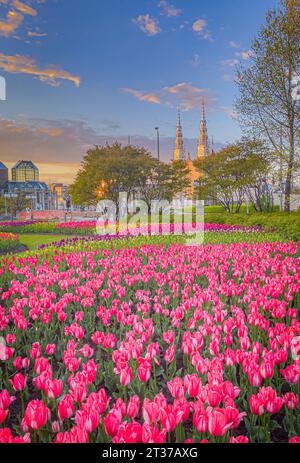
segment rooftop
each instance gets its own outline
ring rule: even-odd
[[[22,190],[26,191],[31,190],[37,190],[50,191],[49,187],[46,183],[37,181],[19,182],[10,181],[6,184],[5,188],[11,191],[14,190]]]
[[[38,169],[32,161],[20,160],[15,164],[16,165],[12,168],[15,169],[21,167],[27,166],[25,167],[31,168],[37,170],[38,170]]]

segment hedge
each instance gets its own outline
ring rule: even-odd
[[[284,239],[289,240],[300,241],[300,212],[289,213],[279,212],[273,213],[257,213],[248,215],[244,213],[237,214],[219,213],[205,213],[205,223],[213,223],[246,226],[261,226],[266,229],[274,231],[280,234]]]

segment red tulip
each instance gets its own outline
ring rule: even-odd
[[[14,376],[13,380],[9,380],[11,383],[15,391],[23,391],[26,387],[27,377],[25,377],[20,373],[19,373]]]
[[[103,420],[104,425],[106,433],[110,436],[113,437],[116,435],[119,429],[121,422],[121,418],[116,414],[112,412],[110,412]]]
[[[298,436],[291,438],[289,441],[289,443],[294,444],[300,444],[300,436]]]
[[[179,399],[183,397],[184,397],[184,393],[185,393],[183,385],[183,380],[180,378],[177,377],[167,383],[168,388],[170,392],[175,399]]]
[[[127,411],[127,415],[133,420],[138,415],[140,406],[140,398],[136,395],[132,397],[131,397],[128,404]]]
[[[249,443],[249,439],[245,436],[237,436],[239,437],[234,438],[236,437],[231,437],[230,439],[230,443],[235,444],[247,444]]]
[[[58,412],[60,420],[62,421],[62,420],[71,418],[75,410],[74,403],[74,402],[71,396],[67,394],[62,399],[58,407]]]
[[[299,397],[295,394],[291,392],[290,393],[286,393],[283,397],[283,401],[286,407],[290,410],[297,409],[299,401]]]
[[[191,374],[193,375],[186,375],[184,379],[184,386],[185,390],[189,395],[192,399],[198,396],[201,386],[201,381],[199,377],[195,374]]]
[[[115,436],[112,440],[113,443],[129,443],[129,444],[142,442],[142,428],[140,424],[136,422],[130,423],[125,422],[120,425],[117,436]]]
[[[55,354],[56,350],[56,345],[54,344],[48,344],[45,349],[45,350],[47,354],[47,355],[51,356]]]
[[[152,427],[148,424],[144,423],[142,427],[142,442],[147,444],[152,443],[162,443],[160,444],[166,443],[166,437],[167,433],[165,429],[158,430],[157,426],[153,427]]]
[[[128,386],[131,382],[133,378],[133,376],[132,369],[127,367],[127,368],[122,369],[120,373],[120,381],[123,386]]]
[[[252,396],[251,396],[249,401],[251,410],[254,415],[259,416],[263,414],[264,414],[265,410],[264,408],[264,404],[261,399],[254,395]]]
[[[58,398],[61,394],[63,389],[63,384],[62,380],[55,380],[47,379],[45,383],[45,387],[44,389],[46,394],[50,399],[54,399]]]
[[[84,429],[89,433],[93,432],[99,425],[100,417],[98,413],[98,412],[92,410],[88,411],[87,411],[80,410],[76,412],[75,418],[76,424],[77,424],[79,428]]]
[[[138,370],[137,368],[139,380],[142,382],[147,382],[150,378],[151,376],[152,364],[150,359],[146,359],[140,358],[138,360]]]
[[[201,433],[206,433],[208,430],[208,417],[206,411],[197,410],[199,411],[195,411],[193,418],[193,423],[197,430]]]
[[[8,409],[12,401],[13,402],[15,399],[15,397],[11,397],[8,391],[6,390],[4,390],[0,392],[0,410],[4,410]]]
[[[216,436],[223,436],[230,429],[232,424],[227,422],[226,416],[224,410],[220,409],[216,409],[214,410],[210,410],[208,413],[208,429],[211,435]]]
[[[36,400],[31,400],[27,406],[24,417],[26,423],[29,428],[36,430],[41,428],[49,421],[50,417],[50,411],[42,401]]]
[[[166,351],[164,357],[166,363],[172,363],[174,359],[176,351],[176,347],[175,345],[171,345]]]
[[[8,410],[4,410],[0,409],[0,425],[4,422],[7,417],[8,413]]]

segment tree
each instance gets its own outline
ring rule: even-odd
[[[140,199],[145,201],[149,208],[151,201],[165,199],[170,200],[185,187],[187,173],[183,166],[167,165],[159,161],[153,157],[143,148],[137,148],[130,145],[123,147],[116,143],[116,144],[99,147],[89,150],[83,161],[82,166],[74,182],[69,188],[69,192],[72,197],[73,203],[77,205],[96,205],[101,199],[112,200],[118,207],[119,203],[119,192],[126,192],[131,199]]]
[[[260,141],[254,140],[242,139],[242,140],[226,147],[217,153],[197,161],[196,165],[201,174],[199,181],[199,194],[201,199],[210,200],[222,205],[227,212],[239,212],[242,205],[248,195],[254,206],[258,210],[262,210],[264,202],[263,198],[266,193],[262,185],[268,185],[269,164],[270,152]]]
[[[269,11],[266,17],[266,24],[261,28],[260,32],[252,45],[250,63],[249,67],[240,66],[237,71],[237,79],[240,95],[236,103],[236,108],[240,117],[240,121],[245,132],[260,138],[268,143],[272,149],[276,167],[279,171],[279,178],[284,178],[285,190],[285,211],[290,212],[290,201],[292,189],[292,183],[295,176],[299,155],[299,149],[296,142],[300,134],[300,107],[294,96],[295,75],[299,74],[300,56],[300,5],[298,0],[280,0],[278,9]]]
[[[6,200],[6,205],[7,209],[10,213],[12,218],[17,216],[18,213],[21,212],[31,205],[31,200],[26,197],[26,193],[22,192],[18,192],[17,194],[16,192],[16,197],[11,197]]]
[[[130,146],[123,147],[117,144],[102,146],[97,146],[93,149],[89,150],[82,163],[82,166],[74,182],[68,189],[74,204],[78,205],[82,204],[87,205],[96,205],[99,200],[104,199],[108,199],[118,203],[119,192],[124,191],[131,195],[136,187],[138,179],[144,176],[144,164],[149,164],[151,155],[144,150]]]
[[[167,164],[154,160],[154,162],[145,166],[145,178],[140,178],[138,181],[138,197],[146,202],[149,208],[150,208],[152,201],[160,201],[165,200],[171,202],[176,195],[185,191],[189,184],[188,176],[188,172],[184,163],[179,161],[171,164]]]

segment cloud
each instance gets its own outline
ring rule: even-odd
[[[206,29],[207,23],[208,22],[204,19],[199,19],[195,21],[192,26],[192,30],[198,35],[202,36],[204,39],[208,39],[211,40],[211,36],[210,32]]]
[[[247,51],[236,52],[235,55],[237,58],[230,59],[224,60],[221,61],[221,65],[224,66],[233,67],[237,66],[240,62],[241,59],[246,61],[250,59],[253,55],[253,53],[251,50],[247,50]]]
[[[163,9],[162,15],[163,14],[169,17],[175,17],[179,16],[182,12],[182,10],[178,8],[176,8],[165,0],[161,0],[158,4],[158,7]]]
[[[228,74],[224,74],[223,76],[223,80],[226,81],[231,81],[232,79],[230,75]]]
[[[233,40],[232,39],[229,43],[229,45],[231,48],[235,48],[237,49],[241,47],[240,44]]]
[[[113,121],[109,119],[102,119],[101,124],[101,126],[105,129],[103,130],[115,131],[120,129],[121,127],[119,123],[115,121]]]
[[[0,128],[1,148],[3,155],[0,160],[11,168],[20,158],[21,154],[23,159],[30,159],[38,165],[42,181],[54,181],[71,183],[74,178],[82,160],[88,149],[96,145],[102,145],[118,142],[126,146],[128,142],[128,134],[124,135],[110,133],[106,133],[105,122],[117,124],[113,121],[102,121],[103,129],[93,129],[86,122],[78,120],[62,120],[28,119],[25,114],[20,120],[10,120],[0,119]],[[176,116],[174,112],[174,120],[172,124],[172,136],[167,136],[161,133],[161,153],[163,161],[171,161],[174,147]],[[144,136],[132,133],[130,137],[132,146],[145,147],[151,154],[156,155],[157,143],[155,132],[152,136]],[[197,141],[198,120],[194,138],[184,139],[193,157],[196,153],[198,140]],[[221,146],[215,142],[216,149]]]
[[[49,35],[47,33],[43,33],[34,31],[28,31],[27,34],[30,37],[36,37],[40,38],[41,37],[45,37]]]
[[[204,98],[208,106],[212,103],[212,98],[207,89],[194,87],[189,82],[183,82],[172,86],[167,86],[158,91],[150,92],[143,92],[133,89],[127,88],[122,90],[132,95],[141,101],[156,104],[162,104],[173,107],[180,106],[183,110],[187,111],[200,108]]]
[[[226,60],[222,60],[221,63],[224,67],[225,66],[234,67],[238,65],[239,64],[239,60],[237,59],[228,59]]]
[[[39,170],[39,177],[41,181],[48,183],[64,183],[68,185],[72,183],[77,173],[81,166],[79,162],[75,163],[71,162],[66,163],[58,162],[49,163],[51,162],[44,162],[44,160],[36,161],[35,162]],[[3,159],[4,163],[9,170],[15,165],[16,161],[10,161]]]
[[[9,10],[6,16],[6,20],[0,20],[0,35],[8,36],[16,31],[22,23],[24,19],[23,15],[15,11],[11,10]]]
[[[143,101],[154,104],[160,104],[161,102],[160,98],[155,94],[153,93],[143,93],[139,91],[129,88],[123,88],[122,90],[127,93],[129,93],[141,101]]]
[[[231,107],[222,106],[220,109],[225,113],[231,118],[233,119],[237,119],[239,115],[238,112]]]
[[[203,31],[207,24],[206,20],[202,19],[198,19],[198,20],[194,22],[192,27],[194,32],[199,33]]]
[[[253,55],[253,51],[251,50],[246,50],[248,51],[237,52],[234,54],[238,57],[242,58],[243,60],[247,60],[251,59],[251,58]]]
[[[63,136],[65,132],[61,128],[53,127],[54,128],[48,127],[44,127],[40,128],[37,128],[37,131],[43,134],[45,134],[49,136],[50,137],[61,137]]]
[[[133,19],[134,24],[136,24],[140,29],[143,32],[149,36],[154,36],[160,33],[162,31],[159,27],[159,23],[157,19],[153,18],[148,14],[144,15],[141,15],[136,18]]]
[[[21,55],[10,56],[0,52],[0,68],[7,72],[12,73],[18,74],[18,73],[36,76],[39,80],[53,86],[57,86],[60,84],[59,80],[67,80],[73,82],[78,88],[80,85],[80,77],[71,75],[69,72],[56,68],[52,67],[48,67],[44,69],[38,67],[38,66],[34,60],[28,57]]]
[[[64,120],[30,119],[21,118],[17,120],[0,119],[0,132],[1,144],[3,151],[2,161],[18,161],[22,152],[22,157],[31,159],[35,162],[67,162],[79,162],[90,146],[99,143],[101,132],[89,127],[84,121]]]
[[[34,8],[18,0],[0,0],[0,3],[6,5],[9,9],[6,15],[6,19],[0,20],[0,35],[5,36],[9,36],[15,32],[21,25],[24,21],[24,15],[36,16],[37,12]]]
[[[37,11],[33,8],[29,6],[18,0],[13,0],[11,4],[12,4],[12,6],[21,12],[21,13],[33,16],[37,16]]]

